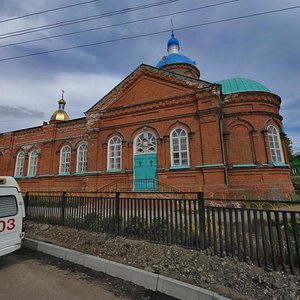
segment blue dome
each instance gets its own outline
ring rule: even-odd
[[[175,35],[173,33],[167,44],[167,48],[168,48],[172,45],[176,45],[179,46],[179,40],[173,36]]]
[[[156,66],[158,68],[160,68],[166,65],[176,64],[179,63],[183,63],[193,65],[195,65],[195,61],[193,61],[189,58],[181,54],[177,53],[173,53],[163,57],[158,63]]]
[[[222,91],[224,95],[232,94],[236,93],[245,92],[251,92],[255,91],[256,92],[267,92],[271,93],[271,91],[266,87],[260,83],[256,81],[250,79],[242,78],[230,78],[232,79],[228,79],[214,82],[222,85]]]

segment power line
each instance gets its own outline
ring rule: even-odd
[[[82,2],[65,6],[49,9],[33,13],[23,15],[6,19],[2,20],[0,20],[0,24],[1,23],[7,22],[15,20],[32,16],[37,15],[38,15],[50,12],[55,11],[61,10],[72,7],[79,6],[95,2],[100,1],[98,0],[92,0],[90,1]]]
[[[31,121],[29,122],[42,120],[46,117],[40,117],[42,118],[28,119],[16,119],[18,118],[14,119],[3,119],[3,117],[0,121],[0,123],[3,122],[1,123],[5,122],[23,121],[21,122],[27,121],[27,122]]]
[[[94,20],[98,19],[130,12],[140,10],[146,9],[154,7],[168,4],[179,1],[180,0],[164,0],[166,1],[161,1],[144,5],[134,6],[136,7],[130,7],[123,9],[104,13],[75,19],[48,24],[40,26],[33,27],[16,31],[0,34],[1,39],[3,39],[31,33],[47,30],[59,27],[71,25],[75,24]]]
[[[19,45],[34,42],[50,39],[60,37],[73,35],[83,33],[114,27],[126,25],[156,19],[185,13],[189,12],[208,8],[222,5],[240,1],[241,0],[229,0],[231,1],[227,1],[213,4],[199,7],[180,11],[175,12],[146,18],[139,19],[131,21],[104,26],[93,28],[77,31],[62,34],[46,37],[28,40],[27,41],[12,43],[10,44],[0,45],[0,48]]]
[[[0,59],[0,62],[5,61],[13,60],[23,58],[56,52],[65,51],[81,48],[110,43],[139,38],[162,34],[170,31],[169,29],[145,34],[143,34],[132,36],[119,38],[105,41],[86,44],[51,50],[39,52],[23,55],[11,57]],[[300,8],[300,4],[299,6],[295,6],[291,7],[268,11],[257,13],[236,17],[208,22],[176,28],[176,31],[186,30],[187,29],[199,27],[226,22],[253,17],[265,15]]]
[[[55,11],[72,7],[77,6],[88,4],[90,3],[100,1],[98,0],[90,0],[92,1],[81,2],[64,6],[56,7],[57,8],[52,8],[45,10],[37,11],[39,12],[31,13],[29,14],[16,17],[8,18],[9,19],[0,20],[0,23],[4,23],[7,22],[21,19],[33,16],[44,14],[50,12]]]

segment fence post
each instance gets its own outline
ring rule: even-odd
[[[62,226],[66,225],[65,224],[65,208],[66,196],[66,192],[63,192],[62,195],[62,205],[61,210]]]
[[[200,248],[203,249],[205,248],[205,215],[204,198],[204,193],[202,192],[198,192],[197,195],[198,204],[199,214],[200,235]]]
[[[121,192],[117,191],[115,197],[115,202],[116,200],[115,207],[115,228],[114,232],[116,236],[117,235],[119,234],[119,212],[120,202],[119,204],[120,197],[120,193]]]

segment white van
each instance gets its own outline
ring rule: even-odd
[[[25,209],[22,195],[19,187],[16,181],[13,177],[6,177],[0,176],[0,256],[7,254],[20,248],[25,234]]]

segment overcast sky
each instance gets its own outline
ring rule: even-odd
[[[72,119],[82,117],[86,111],[142,63],[155,66],[163,55],[167,55],[166,44],[170,35],[172,17],[176,34],[181,46],[181,53],[195,60],[201,74],[201,79],[213,82],[219,80],[235,77],[243,77],[259,81],[282,98],[281,110],[286,133],[292,139],[294,151],[300,151],[300,40],[299,35],[300,23],[300,1],[292,0],[241,0],[237,1],[223,0],[142,0],[112,0],[108,1],[102,0],[8,21],[7,19],[88,1],[90,0],[54,0],[50,1],[32,0],[0,0],[0,132],[15,130],[41,125],[43,121],[49,121],[52,114],[58,107],[57,101],[61,98],[61,90],[65,90],[66,110]],[[102,18],[25,34],[17,31],[102,14]],[[180,28],[253,14],[286,8],[295,6],[299,7],[265,15],[183,29]],[[85,47],[16,59],[16,57],[86,44],[99,43],[118,39],[117,41]],[[26,41],[80,31],[105,27],[107,28],[32,42]],[[192,11],[153,19],[160,16],[185,11]],[[200,9],[200,7],[222,3],[222,5]],[[129,39],[125,38],[144,35],[148,36]],[[131,24],[115,26],[126,22]],[[103,18],[103,14],[111,15]]]

